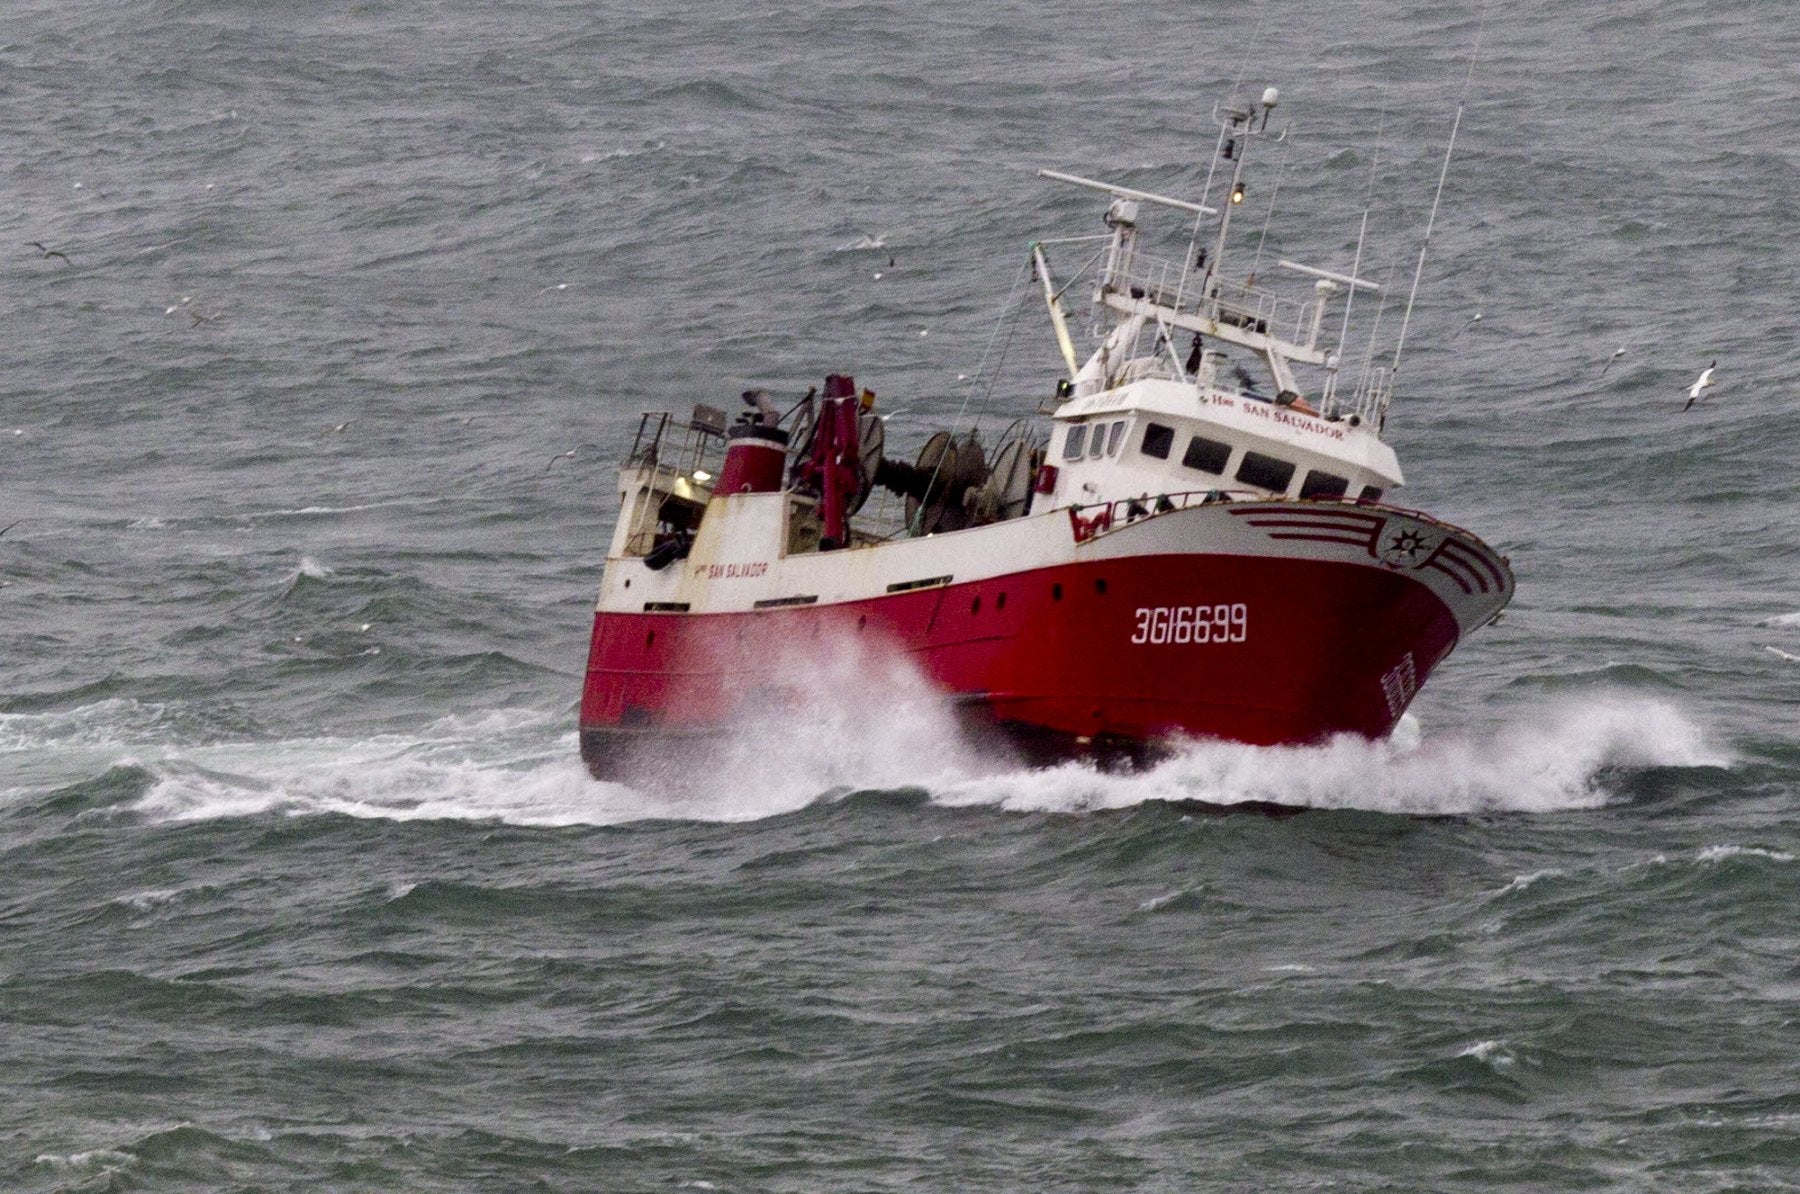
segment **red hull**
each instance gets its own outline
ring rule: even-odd
[[[1342,731],[1375,737],[1388,733],[1431,670],[1458,642],[1457,619],[1430,587],[1400,571],[1330,560],[1213,555],[1155,555],[1066,564],[985,580],[838,604],[726,613],[597,612],[580,715],[582,754],[597,777],[618,778],[636,746],[659,737],[704,734],[781,700],[806,698],[808,677],[795,648],[817,641],[824,651],[897,652],[979,723],[1039,745],[1076,753],[1109,743],[1131,749],[1176,735],[1214,737],[1261,745],[1308,742]]]

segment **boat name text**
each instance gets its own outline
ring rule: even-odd
[[[707,580],[751,578],[764,576],[767,572],[770,565],[766,562],[752,562],[750,563],[721,563],[698,565],[696,569],[696,577]]]
[[[1231,407],[1250,415],[1314,434],[1341,441],[1346,437],[1342,427],[1322,423],[1317,419],[1286,410],[1268,403],[1243,399],[1216,393],[1210,396],[1211,405]]]

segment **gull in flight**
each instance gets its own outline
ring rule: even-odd
[[[1477,309],[1465,322],[1458,330],[1458,334],[1466,330],[1471,326],[1482,321],[1482,312]]]
[[[564,291],[571,285],[565,282],[547,286],[538,291],[536,297],[555,291]]]
[[[554,466],[556,462],[562,459],[573,459],[577,453],[577,449],[571,448],[569,450],[552,457],[546,466],[546,472],[550,471]]]
[[[27,244],[39,250],[41,256],[47,259],[53,257],[59,258],[67,265],[72,265],[70,258],[63,252],[48,248],[41,242],[34,241]]]
[[[1717,364],[1716,358],[1701,372],[1696,380],[1687,390],[1688,400],[1682,409],[1686,410],[1692,407],[1702,396],[1705,390],[1714,385],[1713,374]]]
[[[1603,367],[1600,377],[1603,377],[1612,364],[1625,355],[1627,350],[1625,345],[1621,345],[1613,352],[1608,360]]]
[[[328,433],[342,433],[346,431],[348,427],[352,425],[352,421],[344,421],[330,428]]]

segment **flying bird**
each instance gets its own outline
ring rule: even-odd
[[[1600,376],[1603,377],[1612,364],[1625,355],[1627,350],[1625,346],[1621,344],[1612,354],[1608,361],[1604,364]]]
[[[329,429],[330,433],[343,433],[348,427],[352,425],[352,421],[345,421],[333,426]]]
[[[565,459],[573,459],[576,455],[577,449],[573,448],[565,452],[560,453],[552,457],[546,466],[546,472],[550,471],[558,460]]]
[[[1482,321],[1482,313],[1478,310],[1472,314],[1458,330],[1458,334],[1467,330],[1471,326]]]
[[[27,242],[32,247],[38,249],[42,257],[47,258],[53,257],[60,258],[67,265],[72,265],[70,258],[63,252],[48,248],[41,242]]]
[[[1717,364],[1716,358],[1701,372],[1696,380],[1688,389],[1688,400],[1682,409],[1685,411],[1693,406],[1702,396],[1705,390],[1714,385],[1713,374]]]
[[[0,529],[0,536],[2,536],[23,521],[22,519],[17,519]]]

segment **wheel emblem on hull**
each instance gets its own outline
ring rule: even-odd
[[[1429,559],[1441,541],[1429,535],[1416,526],[1404,526],[1396,530],[1391,522],[1380,534],[1378,557],[1383,564],[1391,568],[1416,568]]]

